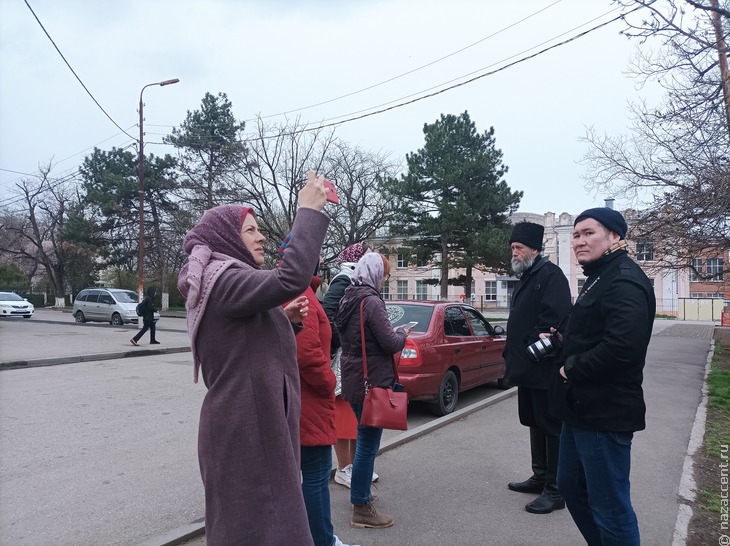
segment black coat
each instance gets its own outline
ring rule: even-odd
[[[510,385],[545,390],[549,389],[555,369],[555,358],[547,357],[539,362],[532,360],[527,354],[527,346],[538,340],[540,333],[549,332],[551,327],[555,328],[569,313],[571,306],[570,288],[567,279],[561,269],[545,257],[541,257],[521,277],[512,294],[511,306],[507,328],[507,342],[503,353],[507,369],[505,378]]]
[[[334,323],[334,319],[337,313],[340,302],[344,295],[346,290],[352,283],[351,279],[352,269],[344,270],[334,277],[329,286],[322,303],[322,306],[329,320],[332,333],[330,353],[332,357],[341,346],[340,337]]]
[[[624,250],[619,250],[584,267],[584,272],[587,276],[584,289],[576,302],[565,333],[565,344],[561,355],[568,381],[556,374],[555,388],[551,392],[551,408],[554,414],[569,424],[595,431],[630,432],[645,429],[645,406],[642,387],[645,358],[651,335],[656,306],[653,288],[646,275]]]
[[[154,300],[156,293],[156,289],[153,287],[151,287],[146,290],[146,294],[142,301],[140,305],[141,307],[142,315],[141,316],[144,322],[154,322],[154,314],[157,310],[155,305]]]

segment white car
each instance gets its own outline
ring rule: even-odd
[[[0,316],[21,316],[25,318],[31,318],[34,313],[34,306],[24,298],[12,292],[0,292]]]

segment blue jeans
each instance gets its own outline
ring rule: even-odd
[[[560,438],[560,450],[557,481],[559,490],[565,499],[569,512],[589,546],[638,546],[640,542],[638,523],[630,498],[630,464],[633,433],[601,432],[588,430],[570,425],[564,422]]]
[[[315,546],[332,546],[334,542],[333,526],[331,520],[330,493],[329,484],[330,474],[332,467],[332,446],[301,446],[301,456],[302,490],[311,534]]]
[[[355,454],[353,464],[351,480],[351,503],[355,505],[367,504],[370,500],[371,483],[373,475],[375,458],[379,449],[383,429],[370,427],[358,424],[358,429]],[[359,424],[362,414],[362,404],[351,403]]]

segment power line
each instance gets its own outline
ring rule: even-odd
[[[120,126],[117,123],[105,110],[96,99],[76,73],[64,56],[31,7],[28,2],[28,0],[24,0],[26,5],[48,38],[67,66],[90,97],[99,108],[113,124],[129,137],[134,139],[134,137],[128,133]]]
[[[341,99],[353,96],[396,80],[426,68],[460,53],[481,43],[508,30],[552,7],[561,2],[563,0],[556,0],[555,2],[501,29],[479,40],[430,62],[393,77],[352,92],[327,100],[311,105],[274,114],[263,116],[259,119],[266,119],[280,116],[302,111],[334,102]],[[243,122],[255,121],[255,118],[246,120]]]

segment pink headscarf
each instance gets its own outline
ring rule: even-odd
[[[378,290],[380,289],[380,284],[384,276],[384,268],[383,259],[380,253],[376,252],[369,252],[361,257],[358,261],[353,272],[352,281],[357,285],[368,285]]]

